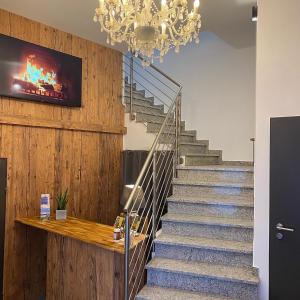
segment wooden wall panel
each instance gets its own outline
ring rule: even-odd
[[[0,97],[0,157],[7,158],[8,169],[4,279],[4,299],[21,300],[38,300],[45,287],[45,279],[43,275],[45,268],[43,260],[45,253],[45,238],[37,232],[28,237],[28,232],[14,223],[15,217],[39,215],[39,199],[41,193],[49,193],[53,196],[51,200],[53,214],[55,209],[55,195],[61,190],[69,188],[70,201],[67,212],[71,215],[111,225],[119,210],[122,138],[124,131],[124,108],[120,101],[122,80],[122,57],[120,53],[72,35],[13,14],[0,9],[0,33],[8,35],[83,58],[82,89],[82,108],[70,108]],[[30,243],[35,236],[35,244]]]

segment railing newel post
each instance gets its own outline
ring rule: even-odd
[[[130,247],[130,224],[129,215],[128,211],[125,211],[125,239],[124,243],[125,259],[124,265],[125,271],[124,282],[125,280],[125,295],[124,300],[129,300],[129,265]]]
[[[130,119],[132,120],[136,119],[134,118],[133,109],[133,94],[134,74],[134,60],[133,55],[131,55],[130,62]]]
[[[153,192],[152,215],[152,236],[153,240],[155,239],[156,235],[156,213],[157,195],[157,151],[154,151],[153,156]]]

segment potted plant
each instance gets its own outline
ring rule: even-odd
[[[68,189],[66,189],[65,192],[62,193],[62,192],[58,194],[57,199],[56,197],[57,205],[56,216],[56,220],[66,220],[67,216],[67,212],[66,208],[68,201]]]

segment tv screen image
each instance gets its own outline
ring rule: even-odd
[[[60,105],[74,107],[81,107],[82,81],[82,62],[81,58],[76,57],[30,43],[4,35],[0,34],[0,95],[10,97],[26,100],[43,102]]]

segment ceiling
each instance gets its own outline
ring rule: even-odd
[[[101,33],[99,27],[93,21],[94,10],[99,0],[11,0],[0,0],[0,7],[15,13],[51,26],[101,44],[106,44],[106,37],[105,33]],[[242,48],[255,45],[255,23],[251,22],[251,7],[257,2],[254,0],[201,0],[202,28],[203,31],[209,31],[213,32],[229,44],[236,48]],[[126,50],[125,45],[117,45],[113,48],[120,50]]]

